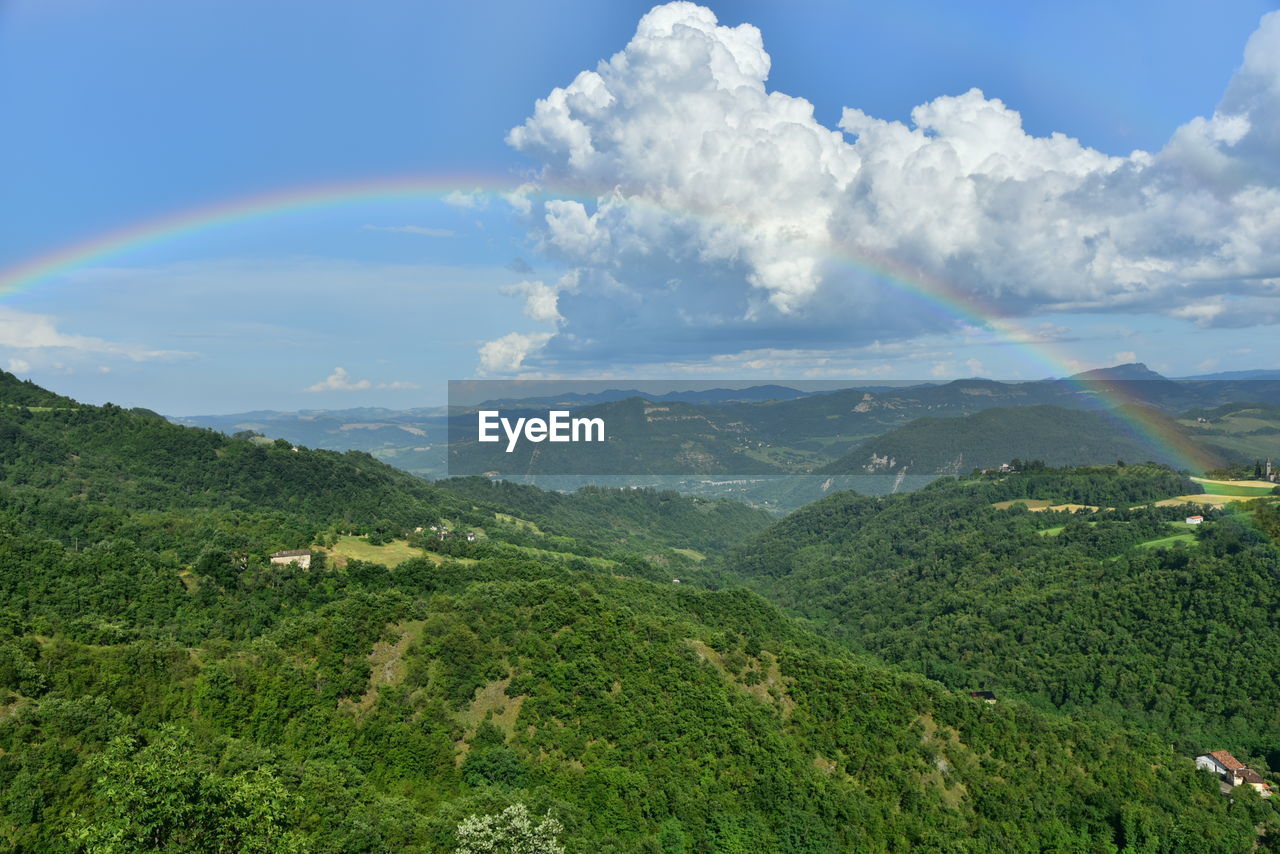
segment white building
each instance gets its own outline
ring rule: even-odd
[[[1270,786],[1256,771],[1246,766],[1227,751],[1216,751],[1195,757],[1197,768],[1214,772],[1223,782],[1232,787],[1248,785],[1265,798],[1271,798]]]
[[[287,550],[274,553],[270,556],[270,560],[273,565],[279,565],[296,564],[299,568],[308,569],[310,565],[312,556],[310,550]]]

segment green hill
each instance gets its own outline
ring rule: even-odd
[[[109,407],[78,406],[66,413],[29,406],[7,412],[0,501],[0,851],[444,852],[454,850],[459,822],[518,803],[559,819],[568,851],[619,852],[1137,851],[1250,852],[1276,816],[1251,790],[1223,799],[1215,782],[1154,734],[1128,731],[1102,717],[1071,719],[1012,700],[988,705],[921,676],[892,669],[815,634],[754,593],[673,583],[661,574],[681,553],[663,543],[695,543],[713,553],[764,521],[751,510],[646,491],[585,491],[568,497],[473,480],[437,487],[402,476],[370,458],[234,440]],[[339,525],[409,525],[427,514],[451,514],[449,524],[490,525],[477,544],[455,538],[391,567],[364,561],[274,566],[264,560],[270,548],[311,543]]]
[[[1041,460],[1053,466],[1097,465],[1121,460],[1178,463],[1165,450],[1137,436],[1125,434],[1115,418],[1102,413],[1044,405],[990,408],[970,415],[951,418],[924,417],[858,445],[852,452],[818,470],[829,475],[904,469],[919,474],[966,473],[977,468],[994,467],[1015,458]]]
[[[798,511],[738,549],[730,564],[738,577],[845,643],[959,689],[979,687],[1090,718],[1122,720],[1158,733],[1188,753],[1216,744],[1280,768],[1280,625],[1280,552],[1274,542],[1276,507],[1255,507],[1253,517],[1200,507],[1208,519],[1187,538],[1186,506],[1124,508],[1189,491],[1184,480],[1166,469],[1130,466],[941,481],[910,495],[873,499],[842,493]],[[1065,503],[1119,507],[1092,513],[1028,512],[1018,499],[1036,506]]]

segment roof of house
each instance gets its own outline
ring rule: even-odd
[[[306,549],[300,549],[296,550],[288,550],[275,552],[271,556],[272,558],[283,557],[297,557],[311,554],[310,550]]]
[[[1231,771],[1239,771],[1245,769],[1245,765],[1235,758],[1233,755],[1226,751],[1216,751],[1209,754],[1225,768]]]
[[[1265,781],[1255,770],[1245,767],[1240,772],[1240,776],[1243,782],[1247,784],[1261,784],[1265,785]]]

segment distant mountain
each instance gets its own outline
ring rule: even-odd
[[[862,443],[848,454],[820,469],[822,474],[848,474],[906,470],[915,474],[964,474],[976,468],[997,466],[1014,458],[1043,461],[1053,466],[1103,465],[1120,460],[1135,462],[1152,461],[1177,465],[1184,463],[1144,437],[1129,434],[1113,415],[1049,405],[995,408],[956,418],[925,417]]]
[[[447,407],[432,407],[397,410],[375,407],[363,407],[341,410],[304,410],[293,412],[262,410],[223,415],[177,416],[168,418],[175,424],[207,428],[230,435],[249,430],[310,448],[365,451],[401,469],[425,476],[444,475]]]
[[[493,401],[491,405],[513,415],[544,414],[549,408],[565,408],[585,417],[605,416],[610,439],[604,447],[542,445],[515,453],[466,441],[475,432],[475,406],[448,415],[444,408],[399,411],[373,408],[330,411],[275,412],[265,411],[172,419],[178,423],[212,428],[230,434],[249,429],[309,447],[364,450],[404,470],[426,476],[480,473],[582,475],[756,475],[825,472],[860,445],[921,418],[953,419],[993,409],[1039,406],[1098,412],[1130,407],[1171,416],[1238,403],[1280,405],[1280,379],[1266,378],[1278,372],[1248,372],[1253,378],[1170,380],[1138,362],[1085,372],[1071,377],[1019,382],[973,378],[935,384],[869,386],[826,392],[806,392],[778,385],[646,395],[626,389]],[[1103,426],[1087,453],[1050,453],[1050,439],[1018,442],[1031,455],[1063,463],[1120,458],[1164,459],[1156,449],[1123,445],[1113,426]],[[1269,453],[1264,435],[1244,440],[1216,441],[1212,457],[1243,457]],[[1165,425],[1182,447],[1181,459],[1198,459],[1203,431],[1187,431],[1184,425]],[[942,467],[959,454],[949,438],[937,451],[919,456],[930,467]],[[460,442],[446,448],[450,418]],[[1063,434],[1048,423],[1028,432]],[[919,450],[927,432],[921,426],[911,447]],[[1017,454],[1003,452],[997,462]]]
[[[1071,381],[1095,382],[1102,381],[1147,381],[1170,382],[1167,378],[1157,372],[1151,370],[1143,363],[1128,363],[1120,365],[1086,371],[1071,376],[1067,379]]]
[[[761,385],[741,389],[721,388],[702,390],[681,390],[657,394],[631,389],[613,389],[590,393],[568,392],[556,395],[515,398],[498,398],[476,404],[475,408],[487,406],[513,406],[523,408],[550,407],[580,407],[620,401],[635,398],[661,402],[681,402],[711,405],[746,402],[760,402],[798,399],[815,394],[780,385]]]
[[[1191,380],[1215,380],[1219,381],[1238,380],[1280,380],[1280,370],[1240,370],[1177,378],[1182,381]]]

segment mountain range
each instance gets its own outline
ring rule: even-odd
[[[1149,460],[1207,471],[1280,456],[1280,442],[1270,430],[1280,425],[1272,407],[1280,403],[1280,372],[1262,369],[1171,380],[1137,363],[1056,379],[1012,383],[981,379],[901,385],[879,385],[820,392],[773,385],[642,395],[631,389],[495,400],[471,407],[392,410],[374,408],[286,413],[269,411],[174,418],[175,423],[212,428],[228,434],[250,430],[307,447],[363,451],[409,472],[429,477],[463,474],[592,478],[679,476],[706,477],[763,477],[804,474],[880,474],[926,476],[992,466],[1016,456],[1064,465]],[[610,441],[595,447],[526,446],[510,454],[473,441],[476,409],[497,406],[512,417],[542,415],[552,406],[606,420]],[[749,492],[761,505],[791,507],[824,494],[821,481],[799,490],[775,480]],[[1262,405],[1261,413],[1208,423],[1200,412],[1248,404]],[[716,495],[716,487],[699,480],[696,490]]]

